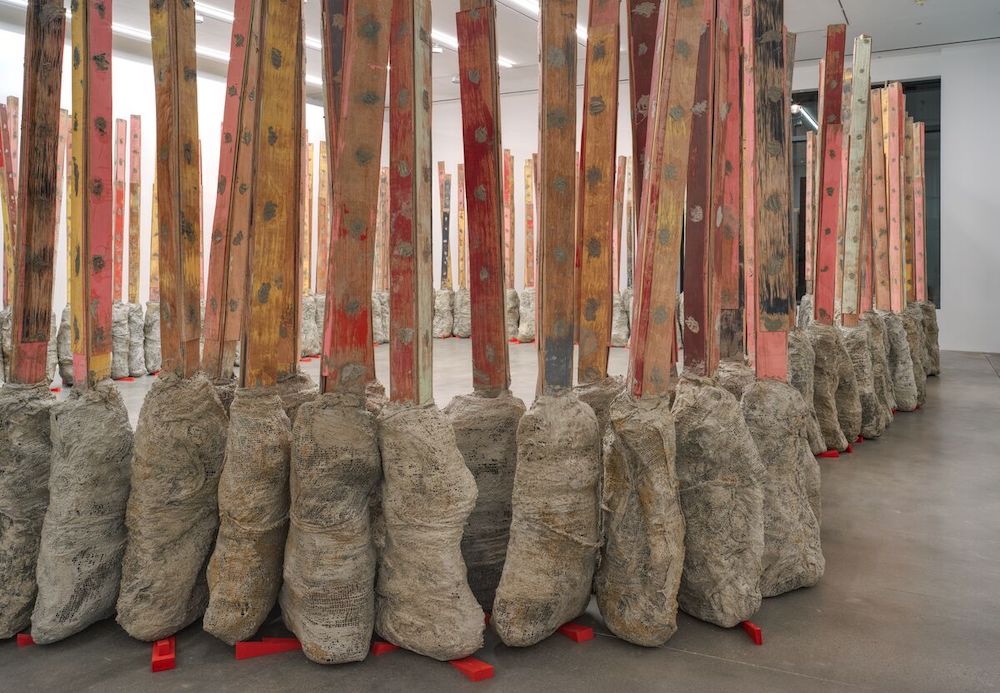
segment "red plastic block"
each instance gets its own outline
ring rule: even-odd
[[[62,390],[62,388],[60,387],[52,387],[51,389],[50,387],[50,392],[56,393],[60,393]]]
[[[817,458],[826,459],[835,459],[840,457],[840,453],[835,449],[831,449],[816,455]]]
[[[493,666],[474,657],[467,657],[462,659],[452,660],[449,663],[466,677],[470,681],[477,682],[493,678],[495,673]]]
[[[741,624],[742,628],[751,639],[755,645],[761,646],[763,643],[763,636],[761,628],[750,621],[743,621]]]
[[[116,379],[117,382],[135,382],[136,378],[132,377],[128,376],[130,377],[125,377]]]
[[[558,629],[561,634],[575,642],[580,643],[594,639],[593,628],[570,622],[562,626]]]
[[[20,648],[31,646],[33,646],[35,643],[30,633],[25,632],[23,633],[18,633],[16,637],[17,646]]]
[[[174,669],[176,665],[176,650],[175,635],[165,639],[159,640],[154,643],[152,648],[151,671],[155,673]]]
[[[486,625],[489,625],[491,620],[491,613],[489,612],[484,612],[484,621]]]
[[[845,454],[853,454],[854,450],[852,445],[850,444],[849,443],[845,451]]]
[[[295,637],[272,638],[264,638],[260,641],[251,641],[237,642],[235,646],[235,659],[241,660],[285,652],[301,650],[301,644]]]
[[[521,342],[516,338],[510,338],[509,341],[509,343],[515,344],[519,344]]]
[[[855,441],[854,442],[855,445],[864,443],[864,437],[860,435],[859,435]]]
[[[399,646],[385,641],[377,640],[372,643],[371,654],[374,656],[379,656],[390,653],[400,648]]]

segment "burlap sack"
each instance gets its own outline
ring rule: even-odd
[[[811,452],[815,455],[825,452],[827,447],[818,422],[814,405],[815,389],[815,362],[816,356],[810,339],[805,330],[801,328],[796,328],[789,332],[788,341],[788,369],[789,383],[799,391],[803,398],[809,411],[806,425],[808,438]]]
[[[925,368],[927,376],[939,376],[941,371],[940,362],[939,329],[936,304],[929,301],[917,302],[923,313],[923,322],[925,333],[926,357]]]
[[[59,375],[63,385],[68,387],[74,385],[72,338],[70,322],[71,312],[70,306],[67,304],[62,311],[60,323],[57,335],[57,355]]]
[[[453,333],[455,337],[464,338],[469,338],[471,335],[471,296],[468,289],[459,289],[455,291],[454,302],[454,318]]]
[[[720,386],[730,392],[737,400],[741,399],[746,389],[756,381],[756,375],[754,370],[741,361],[724,360],[720,362],[715,376]]]
[[[388,298],[388,296],[385,292],[373,291],[372,308],[372,319],[373,341],[376,344],[386,344],[389,340],[389,319],[387,306],[389,300],[383,301],[383,297]]]
[[[889,369],[896,405],[899,410],[906,412],[914,411],[918,406],[918,392],[915,380],[915,371],[911,355],[907,332],[902,319],[898,314],[886,311],[878,311],[878,315],[884,322],[889,339],[890,346],[888,355]]]
[[[926,401],[926,392],[927,372],[925,364],[927,359],[926,352],[926,338],[923,326],[923,312],[919,305],[911,303],[900,316],[905,329],[910,350],[914,373],[914,380],[917,390],[917,402],[921,407]]]
[[[301,299],[300,332],[300,356],[313,356],[319,354],[322,349],[322,330],[317,326],[316,313],[316,302],[313,295],[304,295]]]
[[[129,312],[128,305],[119,301],[115,301],[112,310],[112,358],[111,377],[116,380],[122,378],[129,377],[129,350],[130,346],[129,323]]]
[[[58,350],[57,352],[58,322],[55,313],[52,313],[50,319],[50,337],[47,345],[46,358],[46,383],[53,383],[58,366]]]
[[[867,439],[879,438],[888,425],[889,419],[876,393],[875,384],[874,365],[872,361],[872,346],[873,336],[866,323],[862,322],[856,327],[841,327],[842,338],[855,375],[861,410],[861,436]]]
[[[314,400],[318,395],[318,387],[308,374],[301,372],[296,372],[292,374],[280,376],[275,388],[275,392],[281,399],[284,410],[291,424],[294,425],[299,408],[304,404]]]
[[[144,326],[144,354],[146,367],[149,374],[158,373],[161,367],[160,310],[160,302],[150,301],[146,303],[146,310]]]
[[[610,423],[610,417],[611,405],[624,390],[626,381],[620,376],[609,376],[604,379],[589,383],[580,384],[573,389],[575,393],[581,401],[590,406],[598,420],[599,431],[603,437]]]
[[[893,419],[893,412],[896,408],[896,403],[889,371],[888,353],[889,349],[888,335],[883,321],[874,311],[869,311],[862,316],[862,320],[867,326],[872,335],[871,348],[875,392],[886,418],[890,424]]]
[[[0,311],[0,351],[2,351],[3,357],[4,373],[6,382],[10,381],[10,376],[12,348],[12,324],[11,307],[6,307]]]
[[[147,374],[144,345],[145,341],[144,326],[144,314],[141,304],[128,304],[129,350],[129,375],[133,377],[140,377]]]
[[[813,346],[815,355],[814,390],[814,407],[818,423],[828,450],[845,451],[849,442],[842,429],[838,410],[838,390],[841,381],[842,367],[844,365],[842,344],[840,343],[838,328],[815,322],[806,327],[806,332]]]
[[[624,347],[628,345],[630,334],[630,325],[629,321],[628,308],[621,293],[613,293],[613,316],[612,321],[611,344],[614,347]]]

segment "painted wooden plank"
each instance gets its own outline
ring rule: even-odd
[[[205,332],[203,366],[209,378],[226,381],[232,378],[236,349],[243,332],[243,311],[245,307],[249,252],[250,224],[255,176],[254,152],[257,123],[257,92],[260,63],[261,0],[238,0],[235,6],[220,145],[219,170],[209,252],[209,262],[206,286]]]
[[[314,144],[307,142],[304,148],[303,160],[305,173],[302,183],[304,199],[303,219],[300,231],[302,239],[301,257],[302,265],[301,289],[303,295],[311,295],[313,281],[312,258],[313,225],[312,221],[313,215],[314,180]],[[304,136],[308,138],[307,131]]]
[[[326,141],[320,141],[318,149],[319,159],[318,165],[317,234],[316,287],[316,292],[325,294],[327,280],[327,267],[329,259],[330,236],[329,199],[329,173],[328,162],[329,154]]]
[[[457,254],[458,264],[458,284],[460,289],[468,289],[467,270],[467,224],[466,201],[465,174],[464,164],[459,163],[457,169],[457,214],[458,250]]]
[[[865,161],[863,165],[865,177],[864,181],[865,193],[864,216],[862,222],[861,257],[861,285],[860,310],[862,314],[871,311],[874,306],[874,283],[873,260],[874,243],[873,234],[873,216],[871,192],[872,186],[871,153],[867,141],[862,145],[866,147]],[[869,117],[869,131],[871,126]]]
[[[846,36],[846,25],[839,24],[828,26],[822,89],[824,102],[821,121],[820,142],[820,170],[819,174],[820,190],[817,215],[819,224],[816,245],[815,316],[818,322],[832,325],[835,311],[837,252],[837,230],[840,224],[841,204],[843,129],[842,120],[844,58]]]
[[[159,232],[160,236],[161,344],[163,370],[184,377],[191,377],[200,367],[201,224],[199,146],[197,112],[197,59],[195,51],[195,11],[192,3],[151,3],[150,14],[157,107],[158,194]]]
[[[148,286],[149,284],[149,301],[160,302],[159,273],[159,227],[158,196],[156,176],[155,174],[152,188],[150,254]]]
[[[710,285],[712,276],[709,227],[711,216],[711,194],[715,80],[715,1],[705,2],[707,30],[701,35],[695,87],[687,175],[687,193],[683,248],[684,270],[682,279],[684,295],[684,321],[682,328],[685,372],[697,375],[708,375],[710,355],[714,348],[715,330],[710,311]]]
[[[300,299],[300,255],[305,177],[301,175],[304,155],[302,117],[304,105],[302,3],[265,0],[262,6],[259,71],[256,98],[258,117],[256,125],[254,159],[256,174],[253,199],[249,287],[240,371],[241,384],[245,387],[265,387],[296,371],[298,362],[297,340]]]
[[[124,119],[115,119],[114,191],[114,221],[113,246],[113,301],[121,301],[122,295],[124,277],[125,213],[126,181],[126,156],[128,137],[128,122]]]
[[[433,401],[432,355],[433,351],[432,207],[431,110],[431,17],[430,0],[393,0],[390,87],[390,309],[390,359],[391,399],[396,402],[425,404]],[[443,188],[446,179],[442,171],[441,182]]]
[[[347,0],[324,0],[321,4],[321,24],[323,28],[322,59],[326,105],[325,116],[326,154],[321,153],[321,177],[325,168],[327,178],[324,187],[327,209],[326,218],[321,222],[319,244],[317,276],[317,292],[326,294],[331,286],[329,273],[331,265],[330,251],[333,231],[333,181],[336,170],[335,159],[338,153],[338,142],[344,83],[344,73],[347,21]]]
[[[66,221],[65,233],[66,275],[66,301],[72,311],[73,265],[72,249],[73,245],[73,205],[71,196],[73,180],[73,155],[72,151],[73,133],[73,117],[70,111],[63,111],[63,127],[65,131],[64,172],[65,194],[67,199],[65,207]]]
[[[337,29],[337,14],[327,16],[323,24],[323,43],[335,42],[341,31],[345,34],[340,103],[334,100],[336,92],[331,90],[326,93],[326,110],[328,114],[340,106],[335,153],[331,152],[332,215],[330,261],[328,272],[321,386],[323,392],[338,390],[363,393],[367,383],[375,379],[371,316],[374,228],[378,199],[391,12],[391,3],[350,4],[343,19],[346,28]]]
[[[785,66],[783,87],[784,95],[784,111],[788,120],[785,129],[785,140],[788,193],[789,240],[791,244],[793,295],[797,296],[798,289],[797,272],[797,254],[800,250],[797,239],[798,211],[794,209],[794,202],[799,185],[795,172],[793,160],[793,149],[791,115],[795,60],[797,44],[797,35],[784,27]],[[793,308],[793,324],[796,319],[797,311],[797,304]]]
[[[914,230],[915,247],[914,264],[916,300],[921,301],[928,301],[926,274],[926,164],[925,156],[926,138],[926,124],[921,122],[916,124],[914,135]]]
[[[620,291],[620,275],[622,252],[622,237],[624,217],[627,156],[620,155],[617,160],[615,178],[614,216],[612,229],[613,237],[613,258],[612,262],[613,272],[612,287],[613,291]]]
[[[890,83],[885,93],[886,105],[882,111],[886,122],[889,224],[890,305],[893,312],[901,312],[905,307],[904,245],[903,168],[904,163],[903,150],[902,120],[904,116],[902,85],[898,82]]]
[[[69,160],[69,150],[71,127],[70,112],[64,109],[60,111],[58,145],[59,149],[58,153],[56,177],[56,197],[55,201],[56,229],[57,239],[59,234],[59,221],[62,216],[63,205]],[[67,204],[66,223],[66,258],[65,266],[67,270],[67,303],[69,299],[69,287],[70,263],[68,259],[70,246],[69,241],[68,227],[70,222],[68,205]]]
[[[692,115],[701,33],[707,30],[704,3],[668,0],[661,15],[658,27],[656,64],[652,83],[658,92],[651,100],[650,122],[656,126],[649,134],[646,186],[642,195],[639,238],[641,245],[635,320],[630,357],[630,387],[635,396],[662,396],[667,395],[676,338],[677,289]]]
[[[861,35],[854,41],[853,76],[850,109],[851,113],[848,139],[848,178],[845,220],[845,244],[841,307],[843,323],[848,326],[857,326],[861,311],[863,226],[868,193],[866,164],[869,151],[868,128],[870,124],[869,109],[871,79],[870,70],[872,42],[869,36]]]
[[[389,167],[383,167],[380,172],[375,224],[374,277],[374,286],[377,290],[385,292],[389,291],[390,267],[389,239],[390,217],[390,176]]]
[[[496,7],[491,3],[461,10],[456,16],[459,45],[459,63],[467,209],[469,226],[469,264],[472,334],[473,386],[476,391],[490,393],[505,391],[510,387],[509,359],[505,323],[503,205],[499,96],[499,77],[497,69]]]
[[[20,160],[27,169],[19,177],[15,280],[12,310],[12,346],[10,372],[12,382],[27,384],[47,382],[46,363],[51,324],[52,295],[58,214],[56,203],[58,184],[58,163],[61,153],[59,138],[61,120],[59,108],[66,21],[61,0],[40,0],[28,5],[25,23],[25,72],[23,84],[24,104]]]
[[[872,262],[874,301],[874,307],[880,310],[890,310],[891,306],[888,198],[887,194],[886,161],[884,143],[884,123],[882,115],[882,106],[885,90],[877,89],[872,91],[870,109],[869,157],[871,172],[871,200],[873,245]]]
[[[839,196],[840,213],[838,218],[837,235],[837,261],[835,274],[834,321],[839,324],[842,320],[842,297],[843,293],[846,223],[846,215],[849,156],[850,108],[852,91],[853,73],[851,68],[845,68],[842,84],[843,93],[842,104],[842,142],[840,152],[841,156]]]
[[[631,102],[630,107],[633,147],[632,156],[635,180],[642,180],[645,176],[645,165],[647,150],[647,136],[651,99],[658,22],[663,0],[626,0],[626,13],[628,26],[629,81]],[[634,196],[634,205],[637,210],[641,207],[641,186],[637,186]]]
[[[142,145],[141,130],[141,117],[133,114],[130,118],[129,179],[128,183],[129,195],[128,276],[128,302],[134,304],[139,302],[139,276],[141,262],[140,247],[141,213],[141,149]]]
[[[10,305],[13,295],[13,286],[15,282],[15,253],[17,230],[17,187],[14,169],[9,115],[5,104],[0,103],[0,166],[2,173],[0,180],[0,194],[3,198],[5,275],[4,280],[4,304]]]
[[[626,288],[631,289],[633,284],[635,261],[635,212],[634,205],[635,189],[633,169],[633,161],[629,157],[626,167],[626,182],[625,186],[626,192],[626,197],[624,215],[624,231],[626,251],[625,269],[626,273]]]
[[[524,163],[525,229],[525,246],[524,250],[525,262],[524,287],[529,288],[534,288],[536,283],[536,243],[535,214],[536,194],[535,167],[533,159],[528,159]]]
[[[515,286],[515,271],[516,248],[515,237],[516,231],[514,197],[514,159],[510,149],[505,149],[503,153],[503,185],[504,207],[505,269],[506,288],[512,290]]]
[[[451,261],[450,224],[451,218],[451,186],[452,182],[451,175],[446,173],[445,162],[438,162],[438,173],[439,197],[441,217],[441,264],[439,280],[441,288],[451,290],[453,287]]]
[[[906,116],[903,127],[904,139],[904,191],[903,195],[904,209],[904,239],[905,289],[906,303],[916,301],[915,238],[914,177],[914,121],[912,117]]]
[[[743,308],[744,348],[749,365],[754,366],[756,362],[758,300],[756,271],[757,267],[756,256],[757,245],[755,240],[756,226],[756,167],[752,165],[756,158],[756,111],[754,103],[755,86],[754,79],[753,20],[753,0],[742,0],[742,38],[743,44],[742,111],[743,144],[742,148],[743,180],[741,191],[742,207],[743,290],[744,303]]]
[[[21,123],[20,102],[17,96],[9,95],[6,100],[6,104],[9,123],[12,171],[14,184],[15,196],[20,188],[21,153]]]
[[[619,52],[619,4],[610,0],[590,0],[585,73],[581,155],[578,172],[578,228],[583,242],[579,245],[580,263],[578,382],[598,382],[607,376],[613,313],[615,242],[615,155],[617,143]]]
[[[818,191],[815,173],[816,169],[816,157],[817,141],[816,132],[808,131],[806,135],[806,198],[803,202],[806,217],[805,224],[805,241],[804,260],[805,290],[807,294],[812,294],[814,285],[815,241],[816,236],[815,229],[817,205],[816,198]]]

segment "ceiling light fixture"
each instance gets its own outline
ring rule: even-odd
[[[234,22],[234,14],[228,11],[208,4],[203,2],[196,2],[196,7],[197,11],[206,16],[211,18],[230,23]]]

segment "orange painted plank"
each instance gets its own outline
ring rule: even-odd
[[[890,84],[885,92],[886,106],[882,111],[886,121],[889,224],[889,253],[890,307],[893,312],[901,312],[905,307],[905,246],[903,173],[904,161],[904,151],[903,121],[905,109],[901,83],[895,82]]]
[[[914,201],[915,269],[916,301],[928,301],[926,273],[926,167],[926,123],[917,123],[914,138]]]
[[[757,284],[756,239],[756,167],[750,164],[756,160],[756,131],[754,99],[755,89],[754,79],[753,22],[753,0],[741,0],[743,9],[742,18],[743,65],[742,86],[743,167],[742,202],[742,233],[744,304],[743,308],[744,344],[746,355],[750,365],[756,365],[757,339],[758,293],[754,288]]]
[[[327,281],[327,267],[329,259],[330,235],[329,200],[329,174],[328,161],[329,155],[326,141],[320,141],[319,146],[319,159],[317,215],[317,249],[316,272],[316,292],[324,292]]]
[[[622,155],[618,157],[615,178],[615,187],[613,233],[613,276],[612,285],[613,291],[621,290],[620,281],[620,274],[622,251],[622,237],[624,221],[626,174],[628,162],[628,158]],[[526,165],[526,174],[530,169]]]
[[[457,229],[458,235],[457,239],[458,247],[457,255],[458,263],[458,281],[460,289],[468,289],[467,270],[467,223],[466,204],[465,171],[464,164],[458,164],[457,171]],[[526,238],[529,225],[526,219]]]
[[[904,204],[904,233],[905,245],[904,250],[906,293],[906,303],[917,301],[915,259],[916,255],[915,232],[915,200],[914,189],[915,179],[914,146],[915,140],[914,135],[915,125],[912,117],[906,117],[904,121],[904,192],[903,196]]]
[[[128,290],[128,302],[137,305],[139,301],[139,285],[141,258],[140,242],[141,222],[141,150],[142,146],[141,123],[141,117],[133,114],[130,119],[129,190],[129,230],[128,243],[129,253]]]
[[[128,134],[128,122],[123,119],[116,119],[115,126],[114,192],[113,278],[113,300],[120,301],[122,297],[124,274],[125,217],[126,175],[126,157]]]
[[[17,214],[17,188],[13,162],[10,121],[6,105],[0,102],[0,196],[2,196],[2,204],[4,224],[4,304],[9,305],[13,297]]]
[[[451,201],[452,176],[446,173],[445,162],[438,162],[438,174],[439,196],[441,215],[441,268],[439,280],[441,288],[451,290],[453,286],[451,262],[451,245],[450,241]]]
[[[806,199],[803,203],[806,217],[805,224],[805,249],[804,253],[806,293],[812,295],[814,282],[815,248],[816,231],[815,227],[816,219],[816,199],[818,192],[815,174],[816,168],[816,160],[817,138],[815,132],[809,131],[806,135]]]
[[[536,212],[535,208],[536,198],[535,167],[533,160],[529,159],[524,162],[525,228],[525,267],[524,284],[526,288],[535,288],[537,269],[536,264],[536,225],[535,218]]]
[[[507,289],[513,289],[515,285],[515,232],[514,209],[514,188],[513,157],[509,149],[505,149],[503,153],[503,219],[504,241],[505,279]]]
[[[869,141],[871,176],[871,196],[873,251],[871,260],[874,296],[874,307],[880,310],[891,310],[889,224],[885,149],[884,144],[884,123],[882,115],[882,102],[885,90],[877,89],[872,92],[870,108],[871,127]]]

